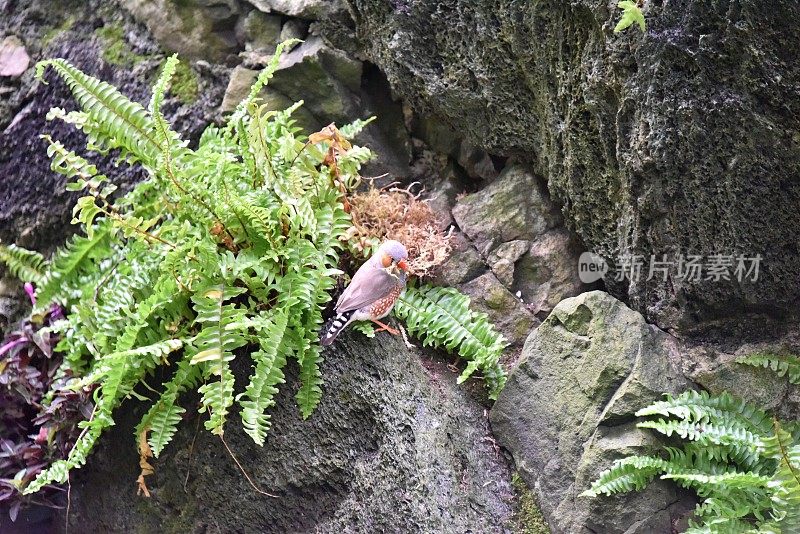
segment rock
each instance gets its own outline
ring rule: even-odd
[[[326,354],[322,369],[325,381],[322,402],[307,422],[300,418],[293,398],[297,372],[291,366],[276,405],[271,411],[272,425],[265,447],[258,447],[243,433],[236,414],[227,425],[224,437],[258,487],[277,495],[277,499],[256,495],[217,438],[201,428],[192,447],[198,413],[182,424],[174,440],[154,464],[156,474],[148,480],[152,498],[136,497],[134,482],[140,471],[132,431],[143,410],[131,402],[125,416],[104,437],[86,467],[72,475],[70,530],[102,532],[124,530],[192,532],[207,530],[261,532],[499,532],[512,515],[510,473],[503,459],[492,448],[483,406],[470,399],[465,389],[456,385],[456,375],[446,369],[444,362],[423,364],[417,351],[408,351],[400,338],[380,335],[372,341],[348,330]],[[249,363],[240,357],[234,362],[239,380],[249,375]]]
[[[447,261],[439,268],[435,281],[438,285],[456,286],[474,279],[486,272],[487,268],[481,257],[472,245],[464,236],[461,232],[454,232],[451,243],[453,247],[451,254]]]
[[[428,114],[413,113],[411,121],[411,132],[413,136],[425,142],[429,148],[435,151],[455,157],[458,157],[460,146],[460,138],[457,133],[439,118]]]
[[[308,34],[309,27],[309,23],[301,19],[291,19],[286,21],[281,29],[279,42],[282,42],[291,39],[299,39],[304,40]],[[288,51],[297,46],[293,44],[290,48],[286,49]]]
[[[361,75],[361,63],[327,47],[319,37],[312,37],[281,58],[278,69],[260,96],[264,99],[269,109],[284,109],[299,100],[304,100],[305,120],[299,124],[310,132],[316,131],[333,121],[340,125],[361,116],[357,109],[360,101],[356,92],[360,89]],[[239,66],[233,70],[221,111],[226,112],[232,110],[248,93],[250,86],[259,72]]]
[[[664,279],[615,282],[607,276],[607,287],[662,327],[692,334],[704,324],[720,329],[743,315],[767,314],[777,321],[796,319],[800,288],[800,258],[796,230],[800,225],[800,141],[800,101],[797,97],[800,73],[791,59],[800,55],[796,21],[800,19],[800,4],[794,0],[775,0],[766,14],[759,0],[741,0],[734,9],[699,0],[645,3],[647,32],[612,33],[621,12],[605,0],[529,2],[482,0],[455,3],[445,10],[438,1],[348,0],[362,53],[385,71],[394,91],[419,111],[440,116],[471,143],[497,155],[521,157],[546,178],[552,198],[562,206],[568,223],[589,250],[615,262],[626,254],[675,258],[676,254],[762,256],[761,271],[757,281]]]
[[[247,15],[240,17],[236,27],[236,31],[239,42],[244,43],[246,50],[257,50],[269,55],[273,54],[277,46],[283,39],[280,16],[270,15],[257,10],[252,10]]]
[[[275,12],[283,14],[292,17],[297,17],[306,19],[319,20],[345,8],[343,4],[340,0],[247,0],[258,9],[266,13]]]
[[[565,228],[557,228],[546,232],[534,240],[526,254],[519,259],[513,272],[513,285],[508,286],[515,292],[519,291],[524,301],[530,305],[535,314],[541,311],[548,312],[565,298],[574,296],[590,288],[581,282],[578,272],[578,259],[582,250]]]
[[[248,96],[250,88],[255,81],[258,75],[258,71],[240,66],[236,66],[231,72],[230,78],[220,107],[220,112],[225,113],[232,112],[241,101]]]
[[[278,69],[261,95],[269,109],[284,109],[298,100],[304,100],[305,121],[300,121],[300,125],[310,132],[317,131],[330,122],[335,122],[340,125],[361,116],[357,109],[360,102],[357,92],[360,88],[361,76],[361,63],[327,47],[319,37],[311,37],[300,46],[281,57]],[[257,71],[240,66],[233,69],[221,112],[231,111],[247,94],[250,86],[258,75]]]
[[[523,478],[535,492],[547,521],[556,533],[601,532],[605,534],[671,532],[672,521],[692,505],[673,485],[655,484],[640,493],[615,500],[578,497],[613,460],[630,453],[650,453],[659,447],[655,434],[644,433],[634,427],[634,412],[668,392],[675,394],[692,386],[680,373],[680,353],[675,339],[646,323],[643,317],[606,293],[594,291],[561,301],[549,316],[527,339],[520,360],[490,413],[492,428],[498,443],[510,451]]]
[[[235,23],[238,12],[237,4],[233,0],[208,2],[205,6],[203,2],[176,2],[169,0],[121,0],[122,5],[149,29],[162,47],[193,60],[207,60],[215,62],[227,62],[238,49],[238,44],[235,33]]]
[[[726,391],[776,415],[780,420],[800,420],[800,388],[791,385],[786,377],[782,377],[770,369],[736,363],[737,358],[758,353],[785,354],[800,354],[800,332],[795,328],[774,337],[770,342],[747,343],[736,347],[714,344],[699,344],[685,348],[683,352],[683,369],[686,376],[713,394],[717,394]]]
[[[467,188],[465,178],[460,168],[446,155],[421,148],[415,152],[411,168],[412,180],[419,183],[423,192],[423,197],[437,217],[438,227],[445,232],[454,222],[451,211],[459,195]]]
[[[294,67],[291,74],[303,76],[305,82],[322,82],[323,87],[315,90],[329,90],[331,84],[324,81],[335,80],[351,91],[356,91],[360,88],[363,69],[362,62],[349,58],[344,54],[325,45],[321,38],[312,36],[298,47],[281,57],[279,65],[279,72]],[[283,80],[275,74],[278,80],[276,89],[288,92],[289,88],[295,88],[299,82],[291,84],[288,75]],[[314,91],[313,87],[306,88]],[[323,77],[328,79],[323,81]]]
[[[500,283],[493,273],[488,272],[458,287],[460,290],[471,298],[471,308],[477,311],[487,313],[489,319],[513,346],[521,346],[530,332],[539,322],[514,295]]]
[[[24,75],[11,81],[14,93],[0,97],[0,179],[0,238],[4,243],[16,242],[48,254],[79,228],[70,224],[73,206],[79,194],[64,191],[65,177],[52,171],[46,153],[46,142],[39,136],[46,133],[83,155],[87,137],[72,126],[59,121],[47,121],[45,117],[52,106],[75,110],[75,100],[66,86],[50,71],[45,75],[48,85],[35,82],[30,67]],[[0,35],[17,35],[25,42],[33,60],[48,57],[62,57],[87,73],[115,85],[123,94],[146,106],[163,57],[153,36],[124,9],[100,0],[85,0],[68,25],[64,23],[64,3],[52,0],[10,3],[0,17]],[[226,80],[220,76],[221,68],[197,69],[198,97],[189,107],[168,96],[162,108],[167,118],[186,140],[196,140],[204,127],[215,118]],[[113,65],[104,60],[103,40],[96,37],[97,27],[119,27],[127,45],[145,58],[133,65]],[[139,167],[118,164],[116,155],[95,156],[91,160],[124,191],[147,173]],[[53,28],[58,28],[59,37],[49,41],[46,48],[40,48],[42,38]]]
[[[505,168],[498,179],[476,193],[468,195],[459,200],[453,210],[453,215],[460,228],[474,243],[481,255],[488,256],[499,244],[515,240],[532,240],[547,230],[556,226],[560,221],[557,211],[532,173],[521,166],[515,165]]]
[[[7,77],[14,77],[19,76],[27,70],[30,62],[30,58],[23,43],[18,37],[12,35],[4,38],[0,44],[0,76]]]
[[[457,153],[457,161],[470,177],[481,180],[490,181],[496,178],[498,173],[490,156],[486,151],[467,142],[462,142]]]
[[[301,99],[305,103],[292,117],[308,132],[317,131],[333,122],[340,126],[373,115],[379,116],[380,120],[368,126],[356,139],[357,143],[368,147],[381,154],[380,160],[363,168],[362,175],[390,173],[397,178],[407,175],[410,156],[410,147],[402,118],[400,105],[391,99],[385,79],[378,76],[375,70],[364,73],[364,65],[359,61],[352,59],[343,52],[329,47],[317,36],[310,36],[305,42],[281,57],[278,69],[260,95],[269,110],[283,110]],[[250,73],[234,69],[236,84],[232,75],[227,98],[221,111],[231,110],[244,96],[238,89],[249,79]]]
[[[528,250],[530,246],[530,242],[523,240],[516,240],[503,243],[494,249],[489,256],[488,261],[492,270],[502,284],[510,288],[514,282],[514,265]]]
[[[0,332],[10,332],[20,319],[24,318],[26,313],[30,313],[29,301],[24,300],[28,297],[24,294],[23,283],[8,274],[0,278]]]

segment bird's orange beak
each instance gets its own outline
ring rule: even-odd
[[[409,271],[408,270],[408,265],[406,261],[407,260],[400,260],[397,264],[397,266],[405,272]]]

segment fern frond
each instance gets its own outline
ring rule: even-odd
[[[790,433],[786,431],[775,421],[775,434],[765,439],[766,454],[778,461],[778,467],[773,478],[768,484],[773,491],[772,497],[773,513],[777,523],[783,531],[789,532],[800,531],[800,443],[795,442]]]
[[[627,0],[622,0],[617,4],[619,8],[623,10],[623,14],[614,29],[614,33],[618,33],[626,29],[636,23],[642,32],[646,32],[646,26],[644,16],[641,9],[635,1]]]
[[[44,277],[44,271],[46,264],[44,258],[40,253],[22,248],[12,244],[7,246],[0,243],[0,262],[6,265],[9,271],[12,275],[25,282],[40,283]]]
[[[374,121],[378,117],[372,116],[364,120],[358,119],[346,125],[342,126],[339,130],[340,134],[346,139],[351,140],[363,130],[367,126]]]
[[[667,394],[666,400],[653,403],[649,406],[636,412],[639,417],[656,415],[673,416],[692,422],[705,422],[726,423],[743,425],[746,429],[753,433],[762,434],[771,432],[772,424],[771,418],[762,410],[753,405],[732,396],[726,392],[713,396],[705,391],[688,390],[675,397]]]
[[[160,107],[168,87],[175,72],[179,62],[177,54],[172,54],[164,63],[158,78],[153,88],[153,91],[148,109],[153,114],[160,113]]]
[[[149,432],[148,441],[154,457],[158,458],[165,446],[171,441],[186,410],[177,404],[178,396],[189,387],[195,387],[200,377],[200,373],[198,367],[190,363],[186,357],[180,361],[176,372],[170,381],[166,383],[164,391],[159,399],[145,415],[137,426],[135,435],[139,436],[143,432]]]
[[[285,48],[301,41],[298,39],[289,39],[282,42],[278,45],[274,54],[270,61],[259,74],[256,80],[251,87],[248,96],[241,102],[238,105],[229,119],[230,129],[247,114],[250,105],[273,76],[279,65],[280,58]]]
[[[191,356],[191,364],[205,363],[204,377],[213,381],[205,384],[198,390],[203,394],[200,412],[209,412],[209,420],[205,422],[205,428],[221,436],[228,411],[233,402],[233,393],[234,379],[228,363],[234,359],[233,350],[245,345],[247,341],[244,321],[244,310],[232,303],[225,304],[230,299],[242,293],[245,289],[229,287],[222,283],[203,290],[192,299],[194,303],[197,316],[194,322],[202,327],[193,344],[195,350]]]
[[[251,354],[255,367],[254,372],[244,393],[237,398],[242,409],[241,415],[245,431],[258,445],[263,445],[268,431],[271,425],[269,416],[265,411],[275,404],[274,396],[278,393],[277,385],[284,382],[284,376],[282,370],[286,363],[284,353],[286,349],[283,345],[283,339],[288,323],[288,316],[284,313],[277,313],[273,318],[258,334],[260,349]]]
[[[775,372],[782,377],[787,376],[790,383],[795,384],[800,384],[800,357],[789,354],[779,354],[763,352],[758,352],[738,358],[737,363],[758,367],[768,368]]]
[[[110,236],[111,228],[107,223],[96,226],[91,237],[73,236],[62,249],[58,251],[52,259],[37,291],[38,302],[39,306],[46,306],[55,301],[68,304],[71,299],[70,291],[74,285],[80,285],[80,275],[96,269],[96,263],[110,253]]]
[[[748,472],[734,472],[711,475],[705,473],[691,472],[668,472],[661,477],[664,479],[673,479],[690,486],[718,486],[723,490],[732,488],[739,489],[746,489],[762,487],[767,487],[771,477],[763,476]]]
[[[493,371],[493,383],[486,383],[490,390],[490,398],[495,399],[505,382],[505,374],[499,364],[499,359],[507,343],[503,336],[495,330],[488,320],[486,314],[473,312],[469,308],[469,298],[454,289],[424,285],[418,288],[409,287],[396,304],[394,310],[396,315],[405,322],[410,332],[421,339],[426,346],[442,347],[455,352],[468,361],[467,367],[458,379],[458,383],[462,383],[477,369]]]
[[[643,489],[656,476],[667,469],[669,463],[661,458],[650,456],[631,456],[616,461],[610,469],[602,472],[596,481],[592,484],[591,488],[583,492],[581,496],[595,497],[601,494],[609,495]]]
[[[124,151],[146,164],[151,164],[158,149],[158,144],[153,136],[154,126],[150,116],[141,105],[128,99],[112,85],[85,74],[65,60],[59,58],[41,61],[36,66],[36,78],[41,80],[45,70],[49,67],[53,68],[67,84],[79,104],[96,126],[98,131],[114,141]]]
[[[300,375],[301,385],[295,397],[303,419],[307,419],[319,403],[322,395],[322,391],[321,386],[323,382],[322,375],[319,365],[322,361],[320,346],[309,343],[298,359],[300,367]]]
[[[719,424],[713,423],[682,421],[668,421],[662,419],[655,421],[645,421],[636,424],[640,428],[647,428],[655,430],[667,436],[676,434],[685,439],[689,439],[702,444],[708,444],[723,445],[730,448],[732,458],[742,463],[752,463],[758,461],[758,456],[764,449],[763,439],[759,436],[738,425],[723,422]]]

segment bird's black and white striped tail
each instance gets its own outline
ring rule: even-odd
[[[327,346],[332,344],[336,338],[349,323],[356,310],[352,310],[346,312],[340,313],[327,322],[323,330],[320,340],[323,346]]]

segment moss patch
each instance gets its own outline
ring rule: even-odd
[[[41,40],[42,48],[47,47],[50,42],[56,37],[62,33],[70,30],[73,26],[75,22],[75,16],[68,16],[62,23],[57,26],[50,29],[42,36]]]
[[[199,93],[199,81],[196,73],[194,72],[189,63],[182,61],[177,66],[171,82],[170,92],[184,104],[190,104],[196,101]]]
[[[103,47],[102,58],[109,64],[125,66],[132,66],[148,58],[148,56],[143,55],[133,52],[127,42],[125,41],[123,27],[116,25],[109,25],[97,29],[95,33],[103,42]]]
[[[545,521],[539,508],[534,495],[522,479],[517,471],[512,476],[512,485],[515,491],[518,501],[518,508],[513,519],[512,531],[516,534],[551,534],[551,531]]]

